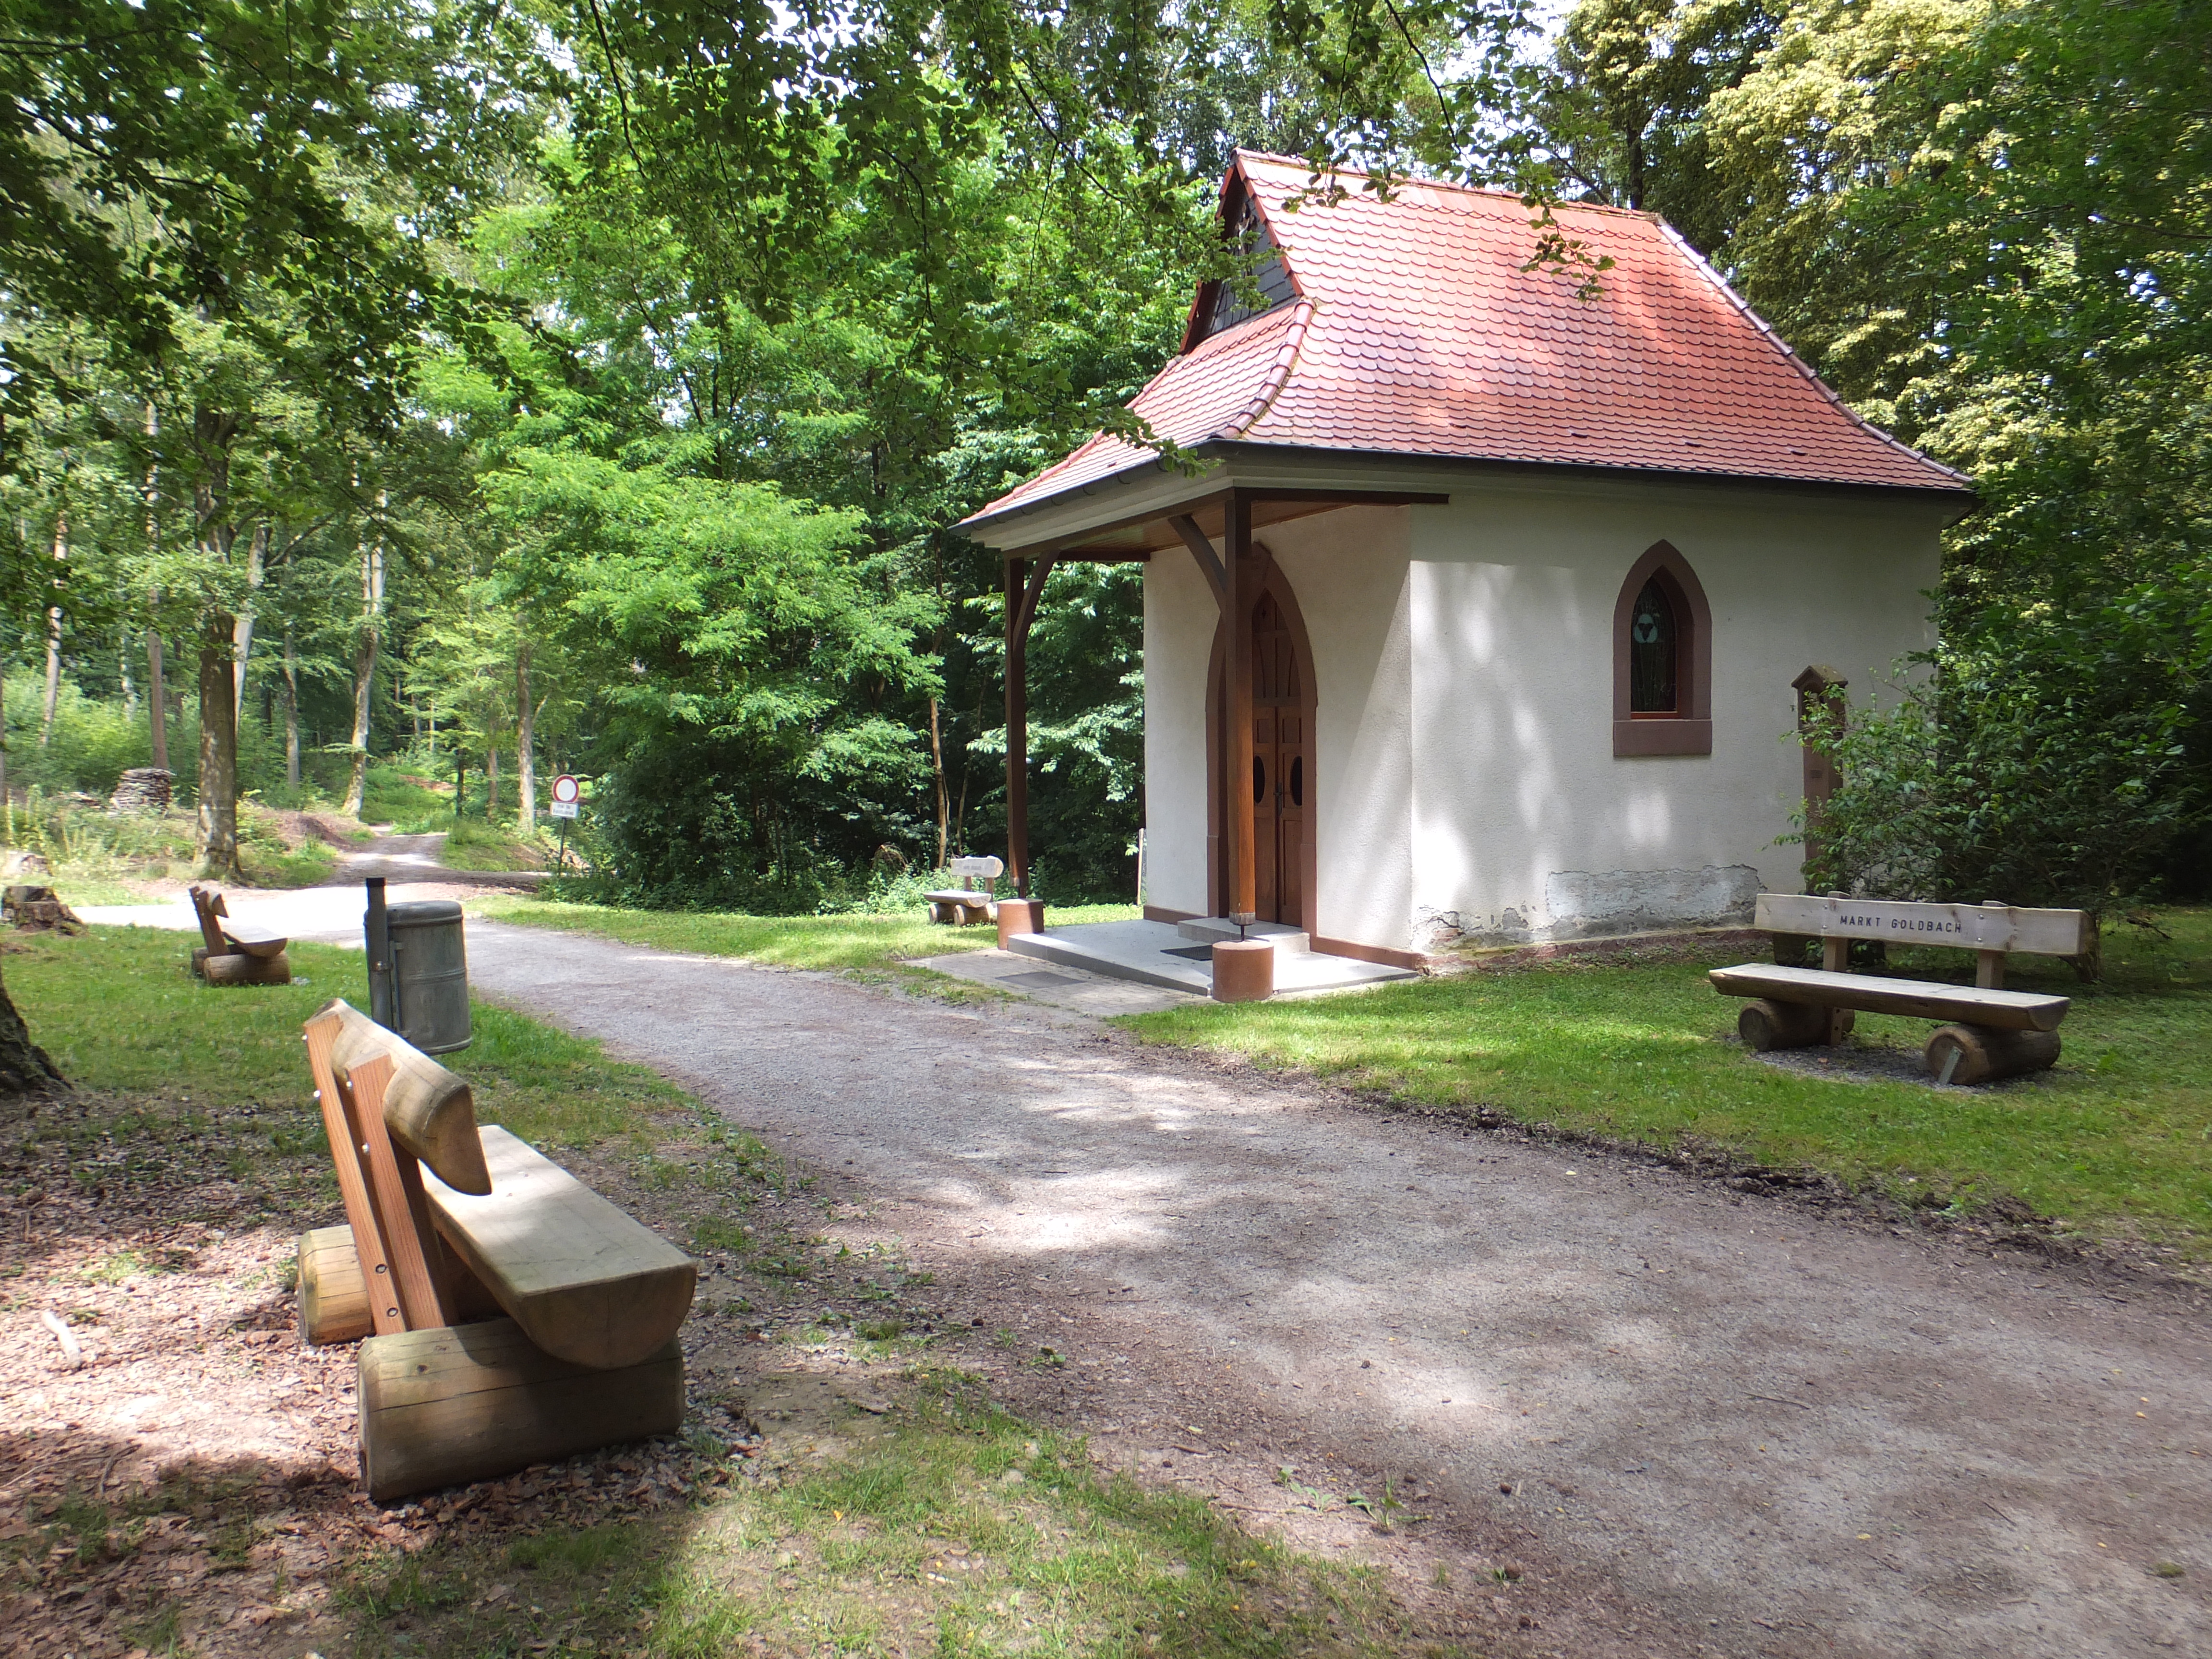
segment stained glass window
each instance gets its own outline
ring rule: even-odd
[[[1630,627],[1630,705],[1632,715],[1674,714],[1678,712],[1677,670],[1679,630],[1674,607],[1660,580],[1655,576],[1646,583],[1636,600]]]

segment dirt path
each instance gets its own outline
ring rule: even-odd
[[[368,878],[382,877],[392,882],[472,888],[531,888],[546,878],[543,872],[479,872],[450,869],[441,861],[446,835],[443,831],[413,835],[382,835],[356,850],[340,853],[336,868],[318,886],[356,886]]]
[[[892,1236],[1022,1353],[1054,1347],[1065,1369],[1005,1368],[1123,1457],[1228,1497],[1267,1492],[1280,1465],[1408,1481],[1436,1538],[1516,1537],[1553,1586],[1545,1632],[1573,1653],[2082,1656],[2212,1648],[2212,1351],[2199,1313],[2166,1293],[2100,1285],[2085,1273],[1844,1224],[1661,1170],[1364,1111],[1328,1091],[1226,1069],[1024,1008],[973,1013],[822,978],[477,922],[469,948],[477,987],[652,1063],[795,1155],[850,1177],[850,1236]]]

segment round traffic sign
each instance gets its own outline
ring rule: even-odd
[[[579,800],[580,793],[580,780],[573,775],[563,774],[557,776],[553,781],[551,787],[551,798],[556,803],[572,804]]]

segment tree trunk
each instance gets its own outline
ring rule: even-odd
[[[127,722],[134,722],[137,715],[137,686],[131,676],[130,662],[129,636],[126,629],[118,644],[118,670]]]
[[[157,585],[149,592],[149,624],[146,636],[150,738],[150,764],[155,768],[169,771],[167,737],[167,697],[163,672],[162,643],[157,623],[161,592]],[[149,561],[158,556],[160,544],[156,466],[152,453],[152,441],[158,433],[158,416],[155,405],[149,402],[145,410],[145,431],[149,440],[149,457],[143,483],[147,549]]]
[[[499,805],[499,751],[495,745],[495,739],[489,737],[485,766],[488,793],[486,816],[487,823],[495,819]]]
[[[268,550],[270,544],[270,526],[265,521],[256,526],[250,539],[246,568],[247,592],[246,605],[234,620],[234,726],[242,722],[243,697],[253,636],[258,592],[264,583]]]
[[[286,708],[285,738],[287,785],[296,788],[301,781],[301,754],[298,710],[298,671],[295,635],[288,622],[283,635],[283,678]]]
[[[44,705],[40,745],[42,750],[49,745],[57,715],[60,676],[61,643],[64,611],[58,603],[48,608]],[[52,556],[58,566],[67,562],[68,551],[66,512],[57,513],[53,534]],[[55,587],[60,587],[60,573],[57,569],[53,580]]]
[[[380,518],[377,533],[365,539],[362,546],[362,619],[357,630],[355,659],[355,703],[350,773],[343,809],[349,816],[359,817],[364,800],[374,677],[380,643],[380,624],[385,587],[384,554],[380,515],[388,501],[385,491],[378,491]]]
[[[517,647],[517,749],[519,803],[518,824],[520,834],[526,837],[534,833],[536,777],[534,748],[534,712],[530,680],[530,645],[526,638]]]
[[[927,700],[932,763],[935,793],[937,823],[937,850],[934,868],[943,870],[947,864],[947,848],[951,823],[951,799],[944,763],[938,699],[933,696]]]
[[[46,1053],[32,1042],[26,1024],[0,981],[0,1100],[15,1100],[27,1096],[68,1092],[70,1086]]]
[[[198,806],[198,834],[202,873],[210,879],[235,881],[241,877],[238,853],[236,710],[234,696],[234,617],[218,611],[209,616],[200,640],[198,685],[201,709]]]
[[[210,608],[198,618],[200,720],[196,841],[201,871],[211,879],[235,880],[240,878],[237,827],[237,756],[234,617],[225,609]],[[231,450],[240,423],[236,416],[203,406],[194,411],[193,443],[202,462],[192,488],[196,543],[210,564],[228,564],[236,538],[229,494]]]

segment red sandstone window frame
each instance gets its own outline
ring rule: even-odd
[[[1711,754],[1711,663],[1712,628],[1710,607],[1693,569],[1675,548],[1663,540],[1654,544],[1631,567],[1620,588],[1613,625],[1613,754],[1617,757]],[[1668,599],[1676,625],[1675,710],[1670,714],[1632,711],[1632,631],[1635,603],[1647,583],[1656,579]]]

